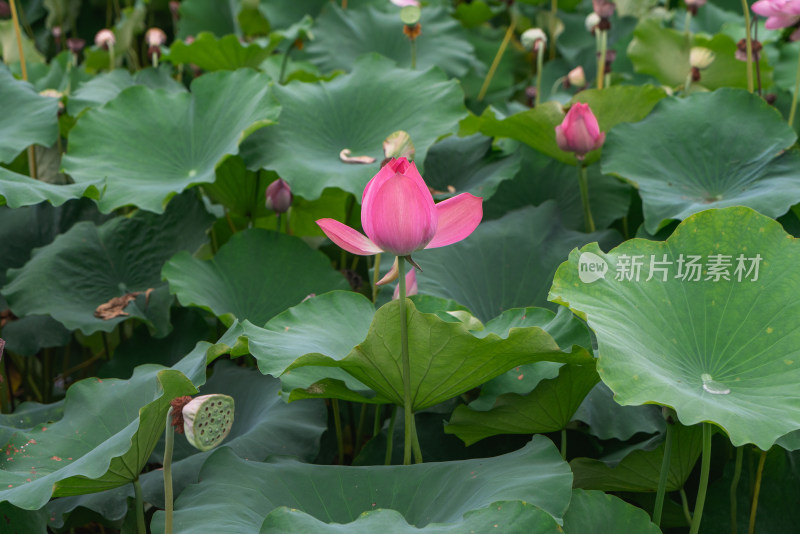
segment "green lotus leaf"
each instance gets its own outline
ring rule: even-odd
[[[170,289],[184,306],[194,305],[209,310],[230,325],[233,318],[262,325],[277,314],[298,303],[311,294],[347,288],[348,284],[343,276],[332,269],[326,256],[309,248],[301,239],[284,234],[258,229],[251,229],[236,234],[220,249],[211,261],[195,260],[188,251],[181,252],[164,265],[162,275],[170,283]]]
[[[682,99],[672,98],[662,101],[651,115],[639,123],[619,125],[607,135],[602,165],[603,172],[617,175],[636,185],[642,198],[646,230],[652,234],[673,219],[681,220],[698,211],[737,205],[747,206],[772,217],[780,216],[800,200],[800,155],[794,150],[786,151],[797,139],[795,132],[784,122],[780,115],[760,98],[745,91],[733,89],[721,89],[711,93],[698,93]],[[706,115],[713,108],[718,118],[710,128]],[[748,124],[748,135],[744,138],[737,132],[741,124]]]
[[[32,534],[48,534],[48,517],[45,510],[30,511],[21,509],[14,506],[7,502],[4,502],[0,504],[0,516],[5,520],[5,528],[11,529],[7,531],[15,534],[19,533]]]
[[[20,430],[29,431],[41,423],[52,422],[59,420],[63,415],[63,401],[49,404],[42,404],[34,402],[24,402],[18,405],[12,414],[0,414],[0,443],[6,443],[10,440],[14,433]]]
[[[247,70],[206,74],[192,82],[191,93],[170,93],[141,86],[130,87],[100,109],[89,110],[78,122],[70,134],[69,150],[63,161],[64,168],[78,184],[106,182],[98,203],[103,213],[128,204],[161,214],[172,196],[195,184],[214,181],[214,169],[226,156],[238,153],[240,142],[252,132],[271,123],[279,111],[270,93],[268,76]]]
[[[7,205],[12,208],[16,208],[24,206],[29,206],[43,202],[49,202],[55,206],[59,206],[70,200],[79,198],[84,196],[96,199],[99,198],[103,186],[101,182],[91,183],[60,185],[52,184],[25,176],[0,167],[0,206]]]
[[[400,66],[407,68],[411,65],[411,47],[398,11],[386,12],[367,5],[359,9],[349,8],[345,10],[334,4],[329,4],[315,22],[314,38],[308,45],[309,59],[324,71],[351,70],[361,55],[376,52],[393,60]],[[450,14],[448,9],[432,6],[422,10],[420,22],[422,31],[415,41],[416,47],[416,68],[423,70],[437,66],[450,75],[458,77],[466,74],[473,60],[473,48],[460,25]]]
[[[35,510],[45,505],[51,497],[85,494],[122,486],[137,478],[162,433],[169,402],[176,397],[193,393],[197,390],[183,373],[158,366],[142,366],[129,381],[88,379],[74,385],[67,391],[63,418],[52,424],[42,424],[31,430],[16,433],[3,448],[9,452],[0,472],[0,499],[24,509]]]
[[[176,197],[162,216],[140,211],[130,218],[118,217],[98,226],[88,221],[77,223],[47,246],[36,250],[23,268],[8,270],[8,284],[3,288],[3,294],[15,315],[49,315],[71,330],[79,329],[86,334],[98,331],[109,332],[127,318],[137,318],[155,328],[159,335],[166,335],[169,325],[168,316],[172,298],[159,276],[164,263],[179,250],[196,250],[206,239],[205,230],[210,224],[210,217],[194,194]],[[108,319],[95,317],[96,308],[112,299],[134,292],[142,292],[122,310],[127,314]],[[149,298],[144,292],[154,289]]]
[[[481,321],[487,321],[505,310],[533,306],[549,306],[546,297],[550,282],[557,267],[572,248],[594,240],[609,244],[616,243],[618,239],[615,231],[598,232],[590,235],[564,229],[557,221],[558,209],[555,202],[549,201],[537,207],[527,207],[510,213],[499,219],[482,223],[468,239],[447,247],[422,251],[413,255],[423,270],[417,276],[420,292],[454,300],[470,309]]]
[[[78,69],[72,68],[73,64],[73,54],[66,49],[51,59],[49,63],[28,63],[28,81],[33,85],[38,93],[47,89],[53,89],[63,93],[69,88],[73,89],[77,88],[84,83],[92,79],[92,76],[82,69]]]
[[[555,276],[549,299],[565,305],[586,319],[598,337],[598,371],[621,405],[655,403],[673,407],[683,425],[710,422],[724,428],[734,445],[753,443],[765,451],[780,437],[800,427],[800,394],[796,386],[800,374],[799,341],[795,320],[800,304],[794,297],[798,282],[794,267],[800,258],[800,245],[775,221],[743,206],[699,212],[682,222],[665,242],[631,239],[605,255],[595,243],[572,252]]]
[[[277,45],[283,38],[274,32],[268,39],[260,39],[249,43],[243,44],[236,35],[230,34],[220,38],[209,32],[201,32],[190,45],[177,39],[171,46],[168,54],[163,55],[163,61],[169,61],[174,64],[193,64],[206,71],[229,70],[235,70],[241,68],[250,68],[257,69],[262,62],[270,56]]]
[[[4,68],[0,68],[0,99],[2,99],[4,112],[0,114],[0,162],[7,163],[13,161],[18,154],[29,146],[35,144],[50,146],[55,143],[58,135],[58,99],[39,95],[29,83],[16,80],[12,74]]]
[[[651,522],[649,515],[645,511],[630,504],[615,496],[606,494],[600,491],[587,491],[580,489],[574,489],[568,510],[564,517],[564,534],[581,534],[591,532],[595,534],[618,534],[624,532],[642,534],[661,534],[661,530]]]
[[[539,327],[512,328],[503,336],[491,333],[481,338],[470,333],[463,324],[443,321],[435,315],[420,313],[409,301],[407,312],[409,339],[408,343],[411,368],[411,391],[413,410],[423,409],[457,396],[517,366],[540,361],[590,363],[593,357],[584,349],[574,346],[571,352],[562,351],[550,335]],[[400,336],[400,301],[391,301],[376,312],[366,338],[344,357],[313,353],[301,357],[288,367],[288,371],[309,366],[332,367],[342,369],[373,390],[379,397],[372,402],[388,402],[403,405],[403,383],[401,373]],[[330,397],[337,390],[328,390],[319,384],[314,384],[306,391],[320,397]]]
[[[9,66],[13,65],[16,71],[19,72],[19,68],[20,58],[15,29],[12,20],[9,19],[0,21],[0,52],[2,52],[2,62]],[[34,63],[46,63],[45,57],[37,50],[35,42],[23,33],[21,37],[24,56],[27,64]]]
[[[351,193],[360,199],[365,185],[378,171],[384,157],[382,143],[393,131],[402,130],[408,132],[415,146],[417,167],[424,161],[429,148],[439,137],[455,132],[458,122],[464,115],[463,95],[456,80],[448,80],[440,70],[414,71],[397,68],[391,60],[370,54],[357,61],[351,73],[339,76],[327,82],[309,83],[294,82],[273,88],[275,95],[282,107],[279,124],[256,133],[243,144],[242,153],[249,168],[265,168],[275,171],[291,185],[292,192],[309,200],[317,199],[325,188],[335,187]],[[345,163],[340,160],[340,151],[350,149],[352,156],[369,156],[375,158],[375,163],[364,165]]]
[[[621,406],[613,400],[613,392],[601,381],[589,393],[573,416],[573,420],[581,421],[589,426],[589,433],[603,440],[614,439],[622,441],[628,440],[638,433],[652,434],[664,432],[665,422],[660,408],[653,405],[629,406]]]
[[[76,117],[85,109],[99,107],[116,98],[123,90],[135,85],[143,85],[153,89],[163,89],[170,93],[185,92],[185,87],[170,77],[170,69],[163,66],[157,70],[150,68],[138,71],[133,76],[126,70],[119,69],[99,75],[84,83],[67,98],[67,112],[71,115]]]
[[[421,529],[430,525],[433,532],[448,532],[453,530],[435,530],[436,523],[457,524],[468,523],[467,512],[484,509],[499,501],[523,501],[544,511],[556,522],[560,522],[569,502],[571,491],[571,474],[552,443],[545,438],[538,436],[520,450],[493,458],[401,466],[342,467],[305,464],[285,459],[273,458],[264,463],[242,460],[227,448],[215,452],[204,465],[200,475],[201,483],[186,489],[176,501],[175,533],[196,532],[200,529],[212,529],[222,532],[256,532],[267,517],[268,533],[283,525],[320,525],[295,513],[288,513],[280,507],[295,509],[323,523],[349,523],[358,519],[362,513],[382,510],[377,525],[387,525],[387,532],[409,532],[409,524]],[[539,517],[526,508],[512,505],[505,520],[521,517]],[[154,522],[154,532],[163,532],[163,512],[157,512]],[[391,509],[400,514],[386,514]]]

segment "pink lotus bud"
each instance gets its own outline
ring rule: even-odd
[[[561,124],[555,127],[556,139],[559,148],[565,151],[574,152],[579,160],[583,159],[587,153],[601,147],[605,140],[605,133],[601,132],[597,121],[588,104],[577,103],[572,106]]]
[[[67,47],[73,54],[77,56],[82,51],[85,46],[85,40],[78,38],[67,38]]]
[[[478,225],[482,217],[482,199],[465,192],[435,205],[428,188],[413,163],[409,163],[405,158],[390,160],[370,181],[365,188],[362,199],[362,224],[366,236],[333,219],[321,219],[316,222],[332,241],[349,252],[358,255],[370,255],[386,252],[399,256],[408,256],[417,250],[440,247],[465,239]]]
[[[694,16],[697,14],[698,9],[707,3],[707,0],[684,0],[688,11]]]
[[[586,79],[584,70],[582,66],[578,66],[569,72],[567,76],[567,80],[570,86],[577,87],[584,87],[586,84]]]
[[[413,6],[418,7],[420,6],[420,2],[417,0],[391,0],[391,3],[398,6],[403,7]]]
[[[51,29],[51,33],[53,37],[56,42],[60,41],[62,35],[62,31],[60,26],[55,26]]]
[[[793,26],[800,20],[800,0],[759,0],[752,5],[752,11],[767,18],[765,25],[766,29],[778,29]]]
[[[592,0],[593,10],[601,19],[608,19],[614,14],[615,8],[615,3],[609,0]]]
[[[114,35],[112,31],[107,29],[103,29],[96,33],[94,40],[95,45],[106,50],[107,50],[115,44],[116,40]]]
[[[293,199],[290,187],[287,182],[280,178],[273,182],[267,187],[265,195],[266,199],[265,204],[266,208],[271,210],[279,214],[285,213],[291,206]]]
[[[156,27],[154,27],[147,30],[144,39],[146,44],[150,47],[158,47],[162,46],[166,43],[167,37],[164,31]]]

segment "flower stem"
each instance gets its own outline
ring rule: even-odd
[[[562,459],[566,461],[567,456],[567,432],[565,427],[561,431],[561,436],[560,451]]]
[[[755,530],[755,523],[760,490],[765,462],[767,454],[767,451],[762,451],[759,460],[751,507],[748,532],[750,534],[754,534]]]
[[[742,468],[743,452],[744,448],[741,446],[736,448],[736,457],[733,478],[731,482],[730,493],[731,517],[731,530],[732,534],[737,534],[738,529],[737,520],[737,490]]]
[[[660,528],[660,523],[662,515],[667,482],[670,467],[671,453],[674,430],[674,425],[667,422],[666,429],[665,443],[660,475],[653,515],[653,523]]]
[[[413,418],[411,394],[411,376],[410,363],[408,347],[408,332],[406,302],[405,263],[405,258],[399,255],[398,260],[399,284],[400,322],[401,350],[404,394],[404,465],[410,465],[411,461],[412,447]]]
[[[798,97],[798,93],[800,93],[800,50],[798,56],[798,63],[797,67],[796,80],[792,100],[788,122],[790,127],[794,128],[794,121],[797,107]]]
[[[607,48],[607,30],[595,30],[598,34],[599,54],[597,64],[597,82],[596,80],[597,89],[603,89],[605,74],[605,67]]]
[[[688,500],[683,486],[679,491],[681,499],[683,513],[688,526],[692,524],[692,515],[689,509],[688,504]]]
[[[115,68],[115,54],[114,45],[110,44],[108,48],[109,56],[109,72],[112,72]]]
[[[752,68],[753,62],[753,54],[751,34],[750,26],[751,27],[750,9],[747,0],[742,0],[743,11],[745,22],[746,34],[747,82],[748,91],[752,94],[754,91],[754,84]]]
[[[557,40],[556,32],[557,22],[558,0],[551,0],[551,7],[550,26],[549,30],[550,36],[550,47],[549,56],[550,60],[555,59],[556,55],[556,38]]]
[[[362,402],[357,426],[356,429],[356,437],[355,442],[353,445],[353,458],[357,455],[360,449],[360,445],[362,441],[363,431],[366,420],[367,404]]]
[[[381,428],[381,412],[384,405],[376,404],[375,407],[372,437],[376,437],[379,433]]]
[[[372,300],[375,304],[380,289],[377,283],[379,280],[380,275],[381,253],[375,255],[374,266],[374,270],[372,288]]]
[[[689,94],[690,89],[693,77],[693,74],[691,68],[687,76],[684,86],[683,92],[684,96],[688,96]]]
[[[27,72],[27,68],[24,55],[22,36],[21,30],[19,22],[19,17],[16,6],[16,0],[10,0],[9,2],[17,43],[21,69],[22,79],[26,81],[28,80]]]
[[[692,12],[687,9],[685,17],[684,26],[685,24],[684,32],[685,30],[685,35],[691,47],[691,30]]]
[[[490,84],[513,34],[517,23],[516,17],[513,11],[511,11],[511,19],[507,30],[495,56],[477,97],[478,102],[482,101],[486,94]]]
[[[699,486],[692,522],[690,530],[690,534],[698,534],[702,518],[708,483],[710,469],[712,428],[710,423],[703,423],[703,436],[702,451],[701,468]]]
[[[137,521],[137,530],[138,534],[146,534],[146,530],[144,514],[144,504],[142,491],[138,476],[133,482],[135,494],[136,517]]]
[[[385,458],[385,465],[391,465],[392,456],[393,450],[393,438],[396,420],[397,409],[397,405],[392,405],[392,410],[390,418],[389,426],[387,432],[387,442]]]
[[[587,172],[586,167],[581,161],[578,166],[579,174],[579,183],[584,214],[585,226],[587,233],[593,233],[595,230],[595,225],[593,219],[589,202],[588,185]]]
[[[541,84],[543,67],[544,51],[544,46],[542,42],[538,43],[537,56],[536,84],[535,106],[539,106],[541,95]]]
[[[337,441],[338,461],[338,465],[343,465],[344,459],[344,454],[343,437],[339,404],[338,399],[332,399],[331,401],[333,410],[335,429]]]
[[[165,500],[165,534],[171,534],[173,521],[173,490],[171,466],[174,442],[174,429],[171,423],[172,409],[171,407],[167,414],[165,436],[163,467],[164,490]]]
[[[416,426],[416,422],[414,417],[412,414],[412,448],[414,455],[414,459],[415,463],[423,463],[421,448],[420,449],[419,437]]]

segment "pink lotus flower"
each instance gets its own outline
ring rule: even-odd
[[[588,104],[576,103],[571,108],[560,125],[555,127],[557,145],[562,150],[575,153],[578,159],[582,160],[588,152],[600,148],[605,140],[605,133],[601,132],[597,121]]]
[[[800,21],[800,0],[759,0],[752,5],[752,11],[763,16],[768,17],[765,26],[768,29],[778,29],[792,26]]]
[[[391,0],[392,3],[396,5],[401,7],[414,6],[419,6],[420,2],[417,0]]]
[[[285,213],[291,205],[293,200],[293,196],[289,184],[280,178],[271,183],[267,188],[265,192],[265,207],[279,214]]]
[[[333,219],[321,219],[316,222],[329,238],[340,247],[356,255],[371,255],[385,252],[404,257],[418,250],[441,247],[463,240],[473,232],[482,219],[482,199],[466,192],[435,205],[430,192],[414,164],[402,158],[390,160],[370,181],[363,191],[361,220],[365,235]]]

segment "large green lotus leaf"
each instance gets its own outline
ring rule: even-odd
[[[585,458],[575,458],[570,462],[575,478],[573,485],[577,488],[592,489],[609,491],[655,492],[658,486],[664,453],[664,441],[651,451],[637,448],[619,460],[616,456],[607,461]],[[673,441],[670,456],[670,466],[666,486],[668,491],[676,491],[682,488],[694,468],[702,448],[702,430],[700,426],[687,427],[677,424],[673,428]]]
[[[2,62],[9,66],[13,66],[15,71],[19,72],[20,62],[20,58],[18,44],[16,37],[16,32],[12,20],[9,19],[0,21],[0,52],[2,52]],[[37,50],[35,42],[29,38],[25,32],[21,35],[22,43],[22,47],[26,62],[26,64],[37,63],[46,63],[45,57]]]
[[[77,223],[47,246],[34,251],[32,258],[23,268],[8,270],[8,283],[3,289],[3,295],[16,315],[50,315],[71,330],[79,329],[86,334],[98,331],[109,332],[125,319],[135,317],[152,326],[162,335],[167,334],[169,309],[172,299],[160,278],[161,268],[168,259],[180,250],[196,250],[206,239],[205,230],[210,224],[210,217],[197,197],[191,193],[175,198],[162,216],[140,211],[130,218],[118,217],[98,226],[90,222]],[[149,298],[143,293],[123,309],[128,315],[105,320],[94,316],[98,306],[130,292],[145,291],[150,288],[155,289]]]
[[[450,137],[433,145],[429,151],[425,161],[425,183],[435,190],[446,194],[453,193],[469,192],[486,200],[492,196],[500,183],[513,178],[519,172],[521,159],[517,153],[503,154],[493,150],[491,139],[478,134],[464,138]]]
[[[639,123],[621,125],[612,130],[607,137],[602,165],[603,172],[618,175],[637,186],[642,198],[646,230],[652,234],[672,219],[684,219],[694,213],[710,208],[745,205],[772,217],[780,216],[800,200],[800,157],[796,151],[783,152],[797,140],[796,134],[783,120],[780,115],[759,97],[737,89],[721,89],[711,93],[696,93],[687,98],[670,98],[661,102],[651,115]],[[750,124],[748,136],[744,137],[737,133],[741,124]],[[709,113],[717,117],[709,123]]]
[[[361,198],[364,186],[378,171],[384,157],[382,143],[392,133],[400,129],[408,132],[415,146],[418,166],[424,160],[430,146],[440,137],[456,131],[458,121],[464,116],[463,94],[456,80],[447,80],[444,73],[435,68],[424,71],[413,71],[397,68],[392,61],[377,55],[368,55],[357,61],[351,73],[339,76],[327,82],[309,83],[293,82],[285,86],[275,86],[274,93],[282,107],[278,125],[258,132],[245,142],[241,150],[249,168],[267,168],[275,171],[290,184],[294,193],[309,200],[317,199],[326,187],[337,187]],[[340,159],[340,152],[348,148],[354,156],[372,156],[376,163],[365,165],[343,163]]]
[[[41,423],[56,421],[63,416],[63,401],[49,404],[42,404],[34,402],[24,402],[16,407],[13,413],[9,414],[0,414],[0,443],[7,443],[15,432],[22,430],[29,431]]]
[[[587,491],[580,489],[574,489],[570,505],[564,517],[564,534],[584,534],[590,532],[594,534],[617,534],[621,533],[652,534],[661,534],[661,530],[651,522],[649,515],[645,511],[630,504],[615,496],[606,494],[600,491]]]
[[[621,405],[655,403],[673,407],[686,426],[706,421],[724,428],[735,446],[752,442],[765,451],[782,435],[800,428],[800,392],[796,386],[800,373],[800,342],[796,322],[800,304],[794,297],[798,281],[794,266],[800,254],[796,240],[785,233],[779,223],[746,207],[701,211],[682,222],[665,242],[631,239],[605,255],[595,243],[574,251],[557,272],[549,298],[567,306],[587,320],[598,339],[598,371]],[[583,252],[583,270],[579,273],[579,262]]]
[[[489,136],[515,139],[524,143],[544,154],[569,165],[576,165],[577,161],[573,153],[561,150],[556,143],[555,127],[563,121],[565,115],[561,105],[551,101],[530,109],[499,120],[489,107],[480,117],[471,116],[462,123],[462,134],[479,132]],[[606,132],[616,125],[625,122],[637,122],[644,118],[665,95],[662,89],[650,86],[612,86],[601,91],[595,90],[582,91],[571,101],[589,103],[597,118],[601,131]],[[586,155],[585,163],[590,164],[599,159],[600,154],[599,149]]]
[[[589,433],[603,440],[614,439],[622,441],[628,440],[638,433],[654,434],[664,432],[665,422],[659,407],[652,405],[630,406],[621,406],[613,400],[613,392],[601,381],[589,393],[573,416],[573,420],[581,421],[589,426]]]
[[[787,90],[794,91],[796,77],[798,58],[798,53],[800,53],[800,43],[796,42],[784,43],[780,48],[774,72],[774,80],[777,86]]]
[[[0,503],[0,517],[5,521],[4,528],[10,534],[48,534],[48,517],[45,510],[30,511],[21,509],[14,506],[7,502]]]
[[[36,63],[32,64],[28,63],[28,81],[33,85],[38,93],[47,89],[54,89],[63,93],[69,88],[73,90],[92,78],[84,69],[78,68],[73,68],[73,55],[69,50],[64,50],[51,59],[49,63]]]
[[[102,182],[91,183],[60,185],[52,184],[25,176],[0,167],[0,206],[5,205],[15,208],[37,204],[47,201],[56,206],[61,205],[70,200],[84,196],[96,199],[100,196],[99,190],[103,188]]]
[[[555,202],[549,201],[537,207],[527,207],[510,213],[499,219],[481,224],[468,239],[450,246],[418,252],[414,257],[423,269],[417,276],[420,292],[451,299],[469,308],[481,321],[486,321],[511,308],[534,306],[553,306],[547,303],[546,295],[557,267],[574,247],[593,241],[611,244],[617,242],[617,232],[609,231],[586,234],[564,229],[558,222],[558,209]]]
[[[429,407],[459,395],[519,365],[542,361],[586,363],[592,361],[592,356],[584,349],[575,346],[571,352],[563,352],[548,333],[538,327],[512,328],[505,337],[492,333],[482,338],[476,337],[461,323],[446,322],[432,314],[420,313],[409,301],[407,311],[409,356],[412,370],[410,379],[413,411]],[[378,397],[398,405],[403,405],[403,383],[401,372],[400,334],[400,301],[391,301],[375,313],[367,338],[342,359],[321,354],[307,354],[288,367],[287,371],[307,366],[316,366],[341,368],[377,393]],[[315,384],[309,391],[323,397],[329,397],[337,392]]]
[[[566,229],[584,231],[585,227],[580,191],[578,183],[578,173],[575,167],[557,161],[525,146],[521,146],[520,151],[522,160],[520,171],[513,179],[502,182],[489,200],[484,202],[484,221],[499,218],[511,211],[530,205],[538,205],[549,199],[555,200],[559,207],[559,219]],[[600,165],[590,165],[587,170],[590,205],[596,228],[601,229],[607,228],[615,221],[625,216],[629,210],[633,188],[629,185],[616,177],[600,173]]]
[[[557,377],[541,381],[532,392],[524,396],[514,393],[500,395],[491,409],[487,411],[480,411],[461,405],[457,407],[444,430],[456,435],[468,445],[490,436],[501,434],[529,434],[553,432],[564,429],[588,393],[600,379],[592,363],[584,365],[564,365],[560,369]]]
[[[243,44],[236,35],[230,34],[220,38],[209,32],[201,32],[190,45],[178,40],[173,43],[168,53],[163,56],[163,61],[169,61],[174,64],[193,64],[206,71],[229,70],[235,70],[241,68],[251,68],[256,69],[270,55],[283,37],[275,33],[271,34],[269,39],[262,39]]]
[[[407,523],[420,528],[432,523],[460,523],[467,512],[484,508],[498,501],[520,500],[540,508],[560,522],[570,500],[572,475],[551,442],[543,437],[537,436],[521,450],[493,458],[400,466],[341,467],[305,464],[285,459],[275,459],[262,463],[243,460],[227,449],[216,451],[205,464],[201,472],[201,483],[186,489],[176,501],[175,534],[208,530],[230,533],[255,533],[268,513],[281,507],[296,509],[326,523],[349,523],[359,518],[362,513],[385,509],[398,511],[402,516],[395,515],[388,532],[407,532]],[[162,532],[163,514],[159,511],[154,520],[154,532]]]
[[[76,117],[85,109],[99,107],[117,97],[123,90],[135,85],[144,85],[152,89],[163,89],[171,93],[180,92],[185,92],[184,86],[170,77],[170,69],[163,66],[157,70],[150,68],[138,71],[132,76],[127,70],[119,69],[99,75],[84,83],[79,88],[69,95],[67,102],[67,110],[69,114]]]
[[[324,71],[344,70],[349,71],[354,67],[357,58],[363,54],[376,52],[397,62],[400,67],[409,68],[411,64],[411,47],[408,39],[403,32],[404,25],[400,19],[399,11],[385,12],[368,5],[360,9],[341,9],[337,4],[330,4],[316,21],[313,33],[315,38],[308,45],[309,58]],[[422,32],[416,40],[417,68],[422,70],[437,66],[452,76],[459,77],[466,74],[473,59],[473,47],[466,38],[464,30],[458,22],[452,18],[448,10],[440,7],[427,7],[421,11],[420,21]]]
[[[74,385],[68,390],[64,406],[64,417],[56,423],[40,425],[30,431],[16,433],[4,447],[8,451],[0,477],[0,499],[22,508],[32,510],[40,508],[52,497],[91,493],[124,485],[137,478],[162,433],[169,402],[177,396],[192,394],[197,391],[189,379],[179,371],[156,366],[142,366],[129,381],[88,379]]]
[[[4,68],[0,68],[0,98],[3,103],[3,113],[0,113],[0,162],[7,163],[13,161],[18,154],[30,145],[37,144],[45,146],[49,146],[55,143],[58,133],[58,99],[39,95],[29,83],[16,80],[12,74]]]
[[[222,318],[229,326],[233,319],[246,320],[256,324],[263,324],[279,313],[297,304],[309,295],[346,288],[348,284],[343,276],[331,268],[328,258],[321,253],[312,249],[300,238],[255,228],[235,234],[209,262],[196,259],[186,250],[171,259],[164,267],[162,275],[170,283],[170,289],[184,306],[199,306]]]
[[[252,132],[271,123],[278,111],[270,92],[268,76],[249,70],[206,74],[192,82],[191,93],[170,93],[141,86],[130,87],[100,109],[89,110],[78,122],[70,134],[69,150],[63,161],[64,168],[78,184],[105,181],[105,187],[98,203],[103,213],[129,204],[160,213],[173,195],[195,184],[214,181],[214,168],[227,156],[238,152],[240,142]]]
[[[690,42],[683,31],[661,27],[661,23],[653,18],[645,18],[639,23],[634,31],[634,38],[628,47],[627,54],[637,72],[652,76],[668,86],[683,86],[690,71],[690,47],[701,47],[710,49],[715,55],[714,60],[708,68],[701,71],[701,79],[697,84],[712,90],[722,87],[747,88],[746,63],[735,59],[736,43],[729,35],[720,34],[710,37],[700,34],[694,34]],[[759,64],[763,84],[770,85],[771,69],[764,53]]]

